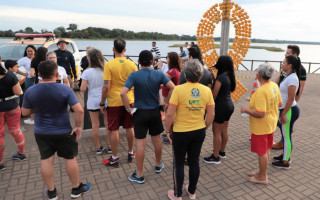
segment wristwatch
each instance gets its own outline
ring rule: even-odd
[[[102,105],[100,101],[100,106],[105,106],[105,103],[103,104]]]

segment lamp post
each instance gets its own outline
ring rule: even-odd
[[[227,55],[228,51],[229,43],[229,34],[230,24],[230,20],[225,18],[226,19],[222,19],[221,35],[220,46],[220,56],[225,55]],[[226,1],[226,3],[231,0],[224,0],[225,3]]]

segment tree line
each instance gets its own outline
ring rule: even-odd
[[[157,32],[137,32],[129,31],[121,29],[111,29],[95,27],[90,27],[83,29],[79,30],[77,24],[69,24],[69,27],[66,28],[62,26],[57,27],[52,31],[46,30],[48,29],[43,29],[39,32],[35,31],[32,27],[26,27],[23,31],[23,29],[16,31],[12,31],[11,29],[7,30],[0,30],[0,37],[15,37],[15,33],[29,33],[27,34],[36,33],[48,33],[52,32],[56,34],[57,37],[62,38],[88,39],[112,39],[119,38],[135,40],[172,40],[193,41],[197,40],[196,36],[171,34],[165,34]],[[252,38],[250,39],[252,43],[273,43],[296,44],[320,44],[320,42],[293,41],[283,40],[269,40]],[[221,37],[215,37],[214,40],[216,41],[220,41]],[[229,41],[233,43],[234,38],[230,38]]]
[[[121,29],[111,29],[94,27],[90,27],[83,29],[79,30],[77,24],[69,24],[69,27],[66,28],[62,26],[57,27],[53,31],[57,37],[61,38],[66,38],[89,39],[110,39],[119,38],[137,40],[179,40],[192,41],[196,40],[196,36],[171,34],[165,34],[157,32],[137,32],[129,31]],[[48,33],[53,32],[46,29],[42,29],[41,32],[37,32],[31,27],[26,27],[23,31],[23,29],[17,31],[7,30],[0,30],[0,37],[14,37],[14,33],[29,33],[27,34],[35,33],[33,34],[40,33]]]

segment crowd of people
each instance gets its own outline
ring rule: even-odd
[[[166,62],[161,61],[161,52],[154,41],[151,50],[144,50],[139,54],[138,65],[125,57],[126,41],[116,38],[113,45],[114,59],[106,62],[101,51],[93,47],[88,47],[86,57],[82,59],[84,68],[81,77],[81,92],[88,91],[88,99],[85,103],[91,119],[93,142],[96,154],[101,155],[105,150],[112,155],[102,161],[106,167],[120,167],[118,151],[120,126],[125,129],[127,138],[128,164],[136,160],[136,170],[127,178],[131,181],[140,184],[144,183],[143,165],[145,156],[146,140],[148,132],[154,147],[155,160],[154,173],[161,173],[165,166],[162,160],[162,142],[172,144],[173,158],[174,189],[168,191],[168,199],[181,199],[184,179],[184,165],[189,165],[189,183],[184,187],[190,199],[195,199],[198,179],[200,174],[199,159],[207,128],[212,125],[213,139],[213,154],[203,159],[205,163],[220,164],[226,157],[229,121],[234,111],[234,105],[230,95],[236,88],[235,72],[231,56],[220,56],[216,64],[208,69],[203,62],[200,48],[194,42],[190,48],[186,42],[180,53],[169,52],[166,57]],[[83,108],[72,89],[73,82],[77,82],[77,78],[73,55],[65,48],[69,43],[61,38],[58,43],[59,49],[51,53],[44,47],[27,46],[24,57],[17,61],[7,60],[4,67],[0,67],[0,170],[6,169],[3,161],[4,147],[5,123],[19,150],[11,155],[12,159],[26,160],[24,136],[20,129],[20,116],[31,116],[25,123],[34,124],[34,131],[41,158],[41,176],[46,186],[48,199],[57,199],[57,191],[53,181],[54,173],[53,164],[56,153],[65,160],[67,173],[72,186],[71,197],[76,198],[91,189],[91,183],[80,183],[79,168],[76,157],[78,153],[78,141],[81,136],[84,112]],[[256,78],[261,85],[251,96],[249,106],[241,106],[241,112],[250,115],[251,151],[258,154],[259,172],[252,171],[248,173],[250,183],[268,184],[267,169],[271,148],[281,148],[281,145],[272,143],[277,124],[282,135],[283,153],[274,158],[273,167],[289,169],[292,149],[292,131],[294,123],[299,117],[300,110],[297,103],[301,96],[305,85],[306,74],[299,57],[299,46],[289,45],[283,62],[282,71],[274,82],[270,80],[275,74],[275,69],[268,63],[261,64],[256,71]],[[102,113],[107,137],[106,149],[99,140],[99,113]],[[15,72],[26,76],[25,89],[21,88]],[[69,111],[75,112],[75,124],[71,126]],[[25,66],[26,73],[19,71],[18,66]],[[133,149],[136,140],[136,153]],[[23,97],[21,109],[19,104]],[[214,67],[217,72],[215,76]]]

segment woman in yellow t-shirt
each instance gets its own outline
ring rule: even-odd
[[[255,183],[268,184],[267,168],[268,162],[270,158],[270,149],[272,148],[273,140],[273,134],[276,129],[278,117],[278,108],[282,105],[282,101],[278,85],[270,80],[275,70],[270,64],[264,63],[259,66],[256,76],[261,85],[259,89],[253,94],[250,100],[250,106],[249,108],[242,106],[241,113],[246,113],[250,115],[250,122],[251,142],[251,151],[258,154],[259,158],[259,172],[249,172],[249,181]]]
[[[191,200],[196,198],[195,192],[200,172],[199,165],[199,157],[202,145],[205,138],[205,131],[207,127],[211,125],[214,117],[214,100],[210,88],[199,83],[199,81],[203,74],[203,68],[201,64],[198,60],[192,60],[187,62],[186,66],[184,67],[187,83],[175,87],[171,96],[168,109],[166,113],[165,128],[168,138],[172,139],[172,143],[174,154],[175,169],[174,172],[176,175],[174,180],[175,190],[169,190],[168,195],[169,199],[181,199],[184,176],[184,163],[186,152],[188,155],[189,175],[189,185],[186,185],[186,190]],[[171,136],[170,128],[173,123],[173,131]],[[205,112],[207,112],[206,117],[204,121]]]

